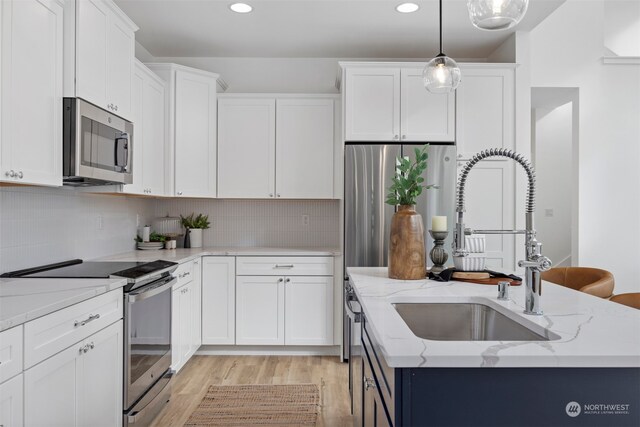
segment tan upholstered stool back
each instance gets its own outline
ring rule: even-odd
[[[614,284],[614,277],[610,272],[601,269],[585,267],[557,267],[542,273],[542,279],[560,285],[603,298],[608,298],[613,294]]]

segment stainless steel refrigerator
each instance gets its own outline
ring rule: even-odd
[[[347,144],[345,148],[345,185],[344,198],[345,220],[344,248],[345,274],[345,303],[348,303],[349,291],[346,268],[359,266],[374,267],[387,267],[389,232],[391,219],[395,211],[395,207],[385,204],[387,189],[395,172],[396,158],[402,156],[415,157],[414,149],[423,145],[377,144]],[[444,215],[448,217],[449,236],[445,242],[445,247],[448,251],[451,246],[453,226],[455,221],[456,149],[454,145],[432,145],[429,149],[428,167],[425,173],[425,183],[436,185],[440,188],[427,190],[421,195],[416,206],[417,211],[422,215],[425,232],[427,266],[431,265],[428,254],[434,244],[428,233],[433,215]],[[349,325],[349,320],[345,315],[345,358],[349,357],[349,346],[347,329]]]

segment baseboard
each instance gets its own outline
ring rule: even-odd
[[[340,346],[259,346],[237,345],[202,345],[195,354],[198,355],[262,355],[285,356],[340,356]]]

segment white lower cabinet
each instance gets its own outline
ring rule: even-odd
[[[105,427],[120,426],[122,422],[123,356],[123,326],[121,320],[111,325],[47,359],[24,372],[24,404],[25,426],[78,426]]]
[[[285,345],[333,345],[333,277],[321,276],[302,276],[300,277],[285,277]]]
[[[284,278],[276,276],[237,276],[236,281],[236,344],[261,345],[281,345],[285,343],[284,305],[285,301]]]
[[[221,256],[207,256],[202,258],[202,343],[206,345],[225,344],[235,344],[235,314],[236,296],[235,257]]]
[[[201,344],[201,283],[199,270],[200,268],[200,260],[193,261],[193,279],[182,285],[172,291],[172,369],[179,371],[195,353]]]
[[[19,374],[13,378],[1,384],[0,385],[0,426],[7,427],[20,427],[24,425],[23,414],[23,374]]]

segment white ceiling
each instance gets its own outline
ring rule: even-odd
[[[253,13],[239,14],[231,12],[228,7],[233,0],[117,0],[115,1],[140,28],[135,38],[155,57],[272,57],[295,58],[428,58],[438,53],[438,0],[418,0],[419,11],[409,14],[395,12],[395,6],[404,0],[242,0],[254,6]],[[469,21],[465,0],[444,0],[443,10],[444,30],[444,52],[456,58],[485,58],[514,31],[487,32],[475,29]],[[528,31],[533,28],[566,0],[530,0],[529,11],[516,30]]]

